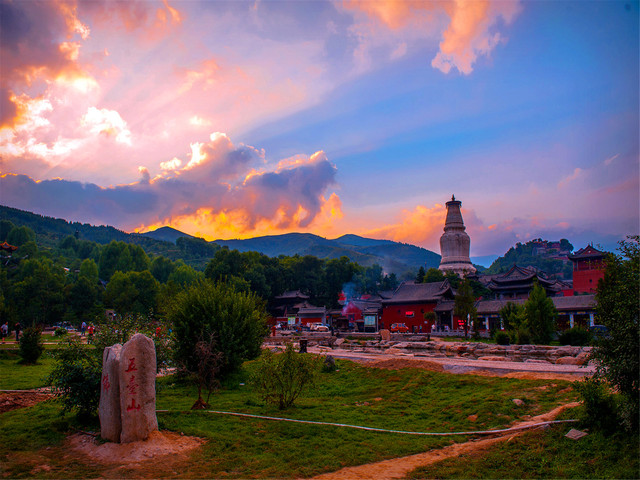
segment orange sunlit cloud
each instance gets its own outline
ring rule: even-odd
[[[398,223],[385,226],[364,233],[375,238],[381,238],[435,248],[443,231],[443,227],[446,214],[446,207],[441,204],[436,204],[430,208],[423,205],[418,205],[412,210],[403,210],[401,214],[401,218]]]
[[[465,75],[470,74],[479,55],[488,55],[503,38],[493,28],[499,18],[508,24],[519,13],[520,7],[518,1],[458,0],[435,2],[416,2],[409,0],[388,0],[374,2],[348,1],[342,2],[345,9],[361,11],[371,18],[375,18],[390,30],[398,31],[404,29],[432,31],[439,30],[442,16],[446,16],[448,22],[443,32],[439,51],[432,61],[432,66],[448,74],[453,67]],[[392,54],[392,58],[402,56],[406,50],[406,45],[402,44]]]

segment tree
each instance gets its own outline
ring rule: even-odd
[[[423,283],[424,281],[425,276],[426,272],[425,271],[424,266],[420,266],[420,267],[416,276],[415,281],[417,283]]]
[[[606,257],[604,278],[598,284],[596,295],[598,321],[608,328],[608,335],[600,339],[592,353],[592,357],[597,363],[596,377],[605,380],[617,389],[623,397],[623,408],[622,415],[625,426],[629,428],[637,428],[640,400],[640,379],[638,373],[640,369],[640,324],[639,320],[640,310],[640,236],[634,235],[619,243],[620,255],[610,254]]]
[[[454,299],[454,312],[458,317],[462,318],[464,322],[465,338],[468,337],[469,320],[473,323],[473,327],[475,332],[477,311],[475,305],[475,298],[469,280],[465,278],[460,283]]]
[[[162,256],[157,256],[152,260],[150,267],[150,272],[158,282],[162,283],[166,283],[168,279],[171,274],[175,270],[176,266],[172,261]]]
[[[547,293],[536,281],[524,306],[526,321],[527,326],[530,332],[533,343],[540,344],[547,344],[551,341],[556,330],[556,323],[557,311],[553,302],[546,294]]]
[[[445,278],[445,274],[444,276],[443,272],[436,268],[431,267],[427,270],[424,276],[423,281],[425,283],[430,283],[439,281],[443,281]]]
[[[90,282],[95,285],[99,282],[98,271],[98,267],[94,260],[86,258],[81,264],[79,270],[79,276],[80,278],[84,277]]]
[[[196,282],[185,290],[177,293],[167,304],[167,319],[174,324],[175,344],[174,355],[177,364],[185,365],[188,371],[197,371],[198,359],[194,352],[195,346],[199,341],[215,335],[218,349],[223,355],[221,366],[222,377],[239,368],[243,360],[257,358],[263,339],[267,333],[266,314],[263,301],[252,293],[238,292],[231,286],[222,282],[214,283],[208,280]]]
[[[305,354],[296,353],[292,343],[288,343],[283,353],[275,354],[268,350],[263,352],[252,380],[259,394],[266,402],[277,406],[281,410],[290,407],[302,392],[313,385],[321,367],[321,358]]]
[[[140,272],[130,272],[124,273],[120,271],[116,271],[108,284],[104,294],[104,300],[105,304],[112,307],[121,315],[136,313],[145,315],[148,314],[156,309],[157,295],[159,287],[158,283],[153,277],[149,271],[147,270]]]
[[[10,244],[18,247],[30,241],[36,241],[36,236],[32,229],[26,226],[22,226],[18,227],[16,226],[7,234],[6,241]]]
[[[517,329],[525,322],[525,318],[524,307],[515,303],[511,302],[507,302],[507,304],[501,309],[499,313],[503,323],[504,330],[508,330]]]
[[[197,359],[196,371],[188,371],[188,365],[181,365],[181,373],[192,377],[198,388],[198,398],[191,409],[205,409],[210,407],[209,402],[210,396],[212,391],[219,387],[220,383],[218,379],[218,375],[223,355],[216,347],[215,336],[212,334],[207,341],[201,340],[196,343],[194,352]],[[207,400],[203,401],[202,394],[205,389],[207,392]]]
[[[65,309],[63,292],[64,280],[63,270],[50,260],[51,259],[29,259],[22,262],[14,280],[10,293],[12,302],[22,318],[30,321],[34,324],[52,324],[61,317]]]

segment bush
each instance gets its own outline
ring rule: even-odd
[[[607,433],[611,433],[615,430],[618,423],[615,398],[611,393],[607,385],[595,378],[588,378],[582,381],[574,382],[574,386],[576,390],[581,396],[583,400],[583,412],[580,419],[583,426],[593,428]]]
[[[189,371],[197,371],[199,361],[194,352],[195,345],[202,339],[207,339],[214,335],[217,341],[217,347],[223,354],[220,372],[222,377],[238,369],[244,360],[253,359],[259,356],[263,339],[268,332],[264,302],[254,294],[235,291],[233,287],[222,282],[213,284],[209,279],[195,283],[185,290],[177,294],[167,305],[167,316],[174,326],[175,339],[174,344],[174,359],[177,365],[183,366]]]
[[[100,392],[101,368],[102,352],[91,348],[83,347],[77,338],[69,338],[54,354],[56,362],[52,371],[48,378],[48,384],[52,386],[56,395],[62,399],[63,405],[63,411],[75,411],[79,419],[88,419],[95,416],[99,402]]]
[[[100,354],[100,359],[105,348],[117,344],[124,344],[136,333],[141,333],[152,339],[154,343],[156,351],[156,367],[158,371],[162,368],[170,365],[171,361],[171,338],[168,334],[169,328],[165,325],[155,322],[146,316],[135,314],[122,316],[118,315],[106,322],[97,323],[92,343]],[[156,329],[159,325],[162,334],[156,335]]]
[[[268,350],[264,351],[259,361],[258,366],[252,378],[252,382],[262,399],[267,403],[275,405],[281,410],[291,406],[305,388],[311,387],[314,383],[321,366],[321,358],[307,354],[296,353],[290,342],[283,353],[275,354]]]
[[[510,343],[510,337],[508,333],[506,332],[500,331],[495,334],[495,340],[498,345],[509,345]]]
[[[511,330],[509,333],[510,339],[512,344],[522,345],[531,344],[531,335],[529,330],[525,326],[521,325],[517,329]]]
[[[62,327],[58,327],[54,332],[54,335],[55,337],[59,337],[67,334],[68,333],[66,329]]]
[[[21,363],[26,364],[35,364],[42,354],[44,350],[42,342],[41,330],[36,327],[27,327],[21,335],[19,342],[19,354],[21,358]]]
[[[578,326],[573,328],[569,329],[560,334],[559,339],[560,345],[583,346],[589,345],[592,339],[592,334],[587,330]]]

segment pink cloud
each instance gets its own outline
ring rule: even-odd
[[[376,20],[387,29],[395,32],[422,31],[430,35],[435,31],[442,34],[438,52],[432,61],[432,66],[448,74],[454,68],[466,75],[470,74],[479,56],[487,56],[504,38],[498,30],[501,22],[508,24],[515,18],[520,11],[519,1],[462,0],[435,2],[415,2],[408,0],[389,0],[372,2],[348,1],[343,2],[343,6],[346,10],[364,13],[368,17]],[[361,27],[357,30],[362,38],[367,36],[365,28]],[[365,45],[361,37],[360,57]]]

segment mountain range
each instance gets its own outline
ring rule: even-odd
[[[212,242],[218,245],[243,252],[254,251],[273,257],[281,256],[310,255],[324,259],[339,258],[345,255],[352,261],[364,266],[369,266],[376,264],[382,266],[385,272],[401,275],[409,271],[416,271],[421,265],[427,269],[432,267],[437,268],[440,262],[440,255],[426,249],[412,245],[386,240],[371,239],[350,234],[333,239],[327,239],[310,233],[289,233],[287,234],[257,237],[242,240],[238,239],[228,240],[219,239]],[[142,234],[143,236],[166,241],[175,241],[181,236],[189,236],[169,227],[162,228]]]

